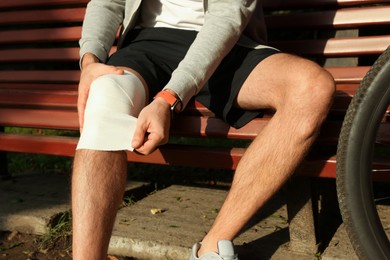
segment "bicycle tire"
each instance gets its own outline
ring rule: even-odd
[[[390,259],[390,243],[383,228],[374,202],[373,193],[373,183],[371,173],[371,166],[376,135],[382,119],[390,103],[390,46],[381,54],[362,81],[349,106],[341,130],[337,151],[337,159],[336,178],[337,192],[340,210],[346,230],[352,245],[359,259]]]

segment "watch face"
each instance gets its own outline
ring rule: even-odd
[[[171,110],[175,112],[179,112],[181,109],[181,101],[178,99],[176,99],[175,103],[171,106]]]

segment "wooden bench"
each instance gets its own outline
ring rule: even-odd
[[[78,58],[78,43],[87,0],[1,0],[0,5],[0,126],[3,130],[0,134],[0,143],[2,174],[6,174],[6,152],[16,152],[46,154],[62,156],[73,156],[77,142],[78,121],[76,108],[77,88],[79,77]],[[376,58],[390,43],[390,1],[365,0],[268,0],[263,3],[266,13],[266,21],[269,32],[270,44],[284,51],[297,54],[314,60],[331,72],[337,82],[337,92],[333,106],[318,138],[307,158],[297,172],[297,176],[312,177],[335,178],[336,148],[339,132],[346,109],[355,91],[363,77]],[[193,144],[174,142],[162,147],[149,156],[143,156],[128,152],[128,160],[134,162],[228,169],[235,169],[245,150],[245,146],[239,146],[232,142],[227,145],[216,147],[205,142],[210,138],[248,140],[255,138],[272,116],[272,114],[254,120],[243,128],[237,130],[228,126],[199,103],[191,102],[187,110],[175,118],[171,131],[172,136],[200,138]],[[316,228],[316,199],[312,200],[310,185],[300,186],[299,191],[291,185],[294,201],[288,201],[290,227],[291,247],[297,250],[315,252],[319,241],[318,232]],[[76,136],[37,135],[15,134],[4,131],[4,127],[24,127],[42,129],[62,129],[75,131]],[[295,178],[299,182],[310,183],[313,178]],[[389,122],[383,124],[382,131],[389,132]],[[379,167],[384,165],[378,162]]]

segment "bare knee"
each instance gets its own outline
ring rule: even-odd
[[[298,81],[294,83],[294,86],[290,92],[286,95],[284,107],[280,110],[297,121],[297,130],[305,136],[315,136],[318,132],[320,127],[327,116],[333,101],[333,99],[335,92],[335,85],[333,77],[326,70],[314,64],[313,67],[300,76]]]
[[[302,94],[304,98],[303,103],[306,107],[307,112],[313,115],[320,115],[320,117],[325,117],[327,114],[332,104],[335,91],[335,85],[334,80],[330,73],[323,69],[324,68],[317,67],[307,76],[305,81],[301,85],[302,89],[300,90],[305,94]]]

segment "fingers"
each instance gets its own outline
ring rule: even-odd
[[[142,154],[147,155],[151,153],[159,146],[168,142],[168,136],[165,132],[163,128],[158,129],[157,127],[152,127],[148,125],[143,123],[139,124],[137,122],[137,126],[133,138],[132,142],[132,146],[137,152]],[[153,130],[147,130],[151,128]]]
[[[168,142],[170,122],[170,106],[164,103],[154,101],[144,108],[141,112],[138,118],[137,122],[136,129],[133,136],[132,147],[138,152],[145,155],[149,154],[155,150],[158,146],[164,144]]]
[[[84,115],[90,87],[93,81],[99,77],[104,75],[111,74],[123,75],[124,71],[123,69],[99,63],[92,63],[84,67],[81,73],[78,91],[77,109],[78,109],[79,124],[80,132],[82,132],[84,120]]]
[[[148,134],[145,141],[140,147],[134,149],[139,153],[140,153],[144,155],[147,155],[153,152],[159,146],[166,143],[167,142],[155,133],[152,133]]]
[[[147,134],[147,131],[146,124],[142,124],[140,120],[141,119],[138,119],[135,132],[134,133],[132,141],[132,144],[131,144],[134,149],[140,149],[142,145],[146,142],[145,138]]]
[[[80,132],[82,132],[84,121],[84,113],[86,104],[87,96],[85,92],[82,93],[79,91],[77,106],[78,112],[78,116]]]

